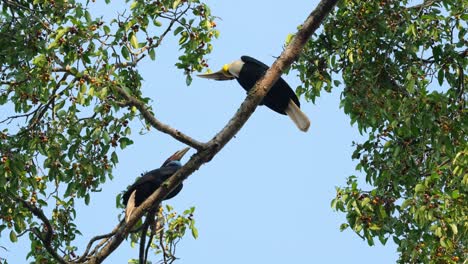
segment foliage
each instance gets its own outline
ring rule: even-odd
[[[467,258],[468,206],[467,144],[466,83],[467,56],[468,52],[466,35],[468,15],[466,2],[454,0],[428,1],[416,6],[408,6],[408,1],[383,0],[377,1],[352,1],[344,0],[324,24],[323,32],[313,36],[294,68],[298,70],[303,84],[296,89],[298,93],[313,101],[319,96],[322,90],[329,91],[341,85],[336,76],[340,74],[344,83],[341,101],[341,107],[362,134],[368,137],[363,143],[356,143],[353,158],[359,160],[356,169],[364,173],[367,184],[363,187],[357,176],[349,176],[345,187],[337,187],[337,196],[332,202],[332,208],[346,213],[347,223],[342,225],[342,229],[349,227],[372,246],[376,237],[384,244],[391,237],[398,247],[400,263],[457,263]]]
[[[2,0],[0,6],[0,104],[3,113],[11,113],[0,122],[7,125],[0,130],[0,235],[9,234],[11,241],[16,242],[19,237],[27,233],[31,241],[31,249],[28,255],[39,263],[54,262],[46,244],[63,255],[66,260],[74,259],[77,248],[72,242],[80,232],[74,221],[76,216],[75,205],[78,198],[89,204],[92,192],[98,191],[108,178],[112,178],[112,168],[118,161],[117,147],[123,149],[132,143],[129,122],[138,116],[135,107],[127,107],[127,102],[115,89],[119,87],[146,104],[150,98],[143,98],[140,90],[142,78],[136,66],[146,57],[156,61],[159,46],[167,36],[172,35],[178,39],[182,54],[175,65],[186,74],[188,85],[193,71],[200,71],[207,66],[202,57],[211,51],[211,40],[218,35],[209,7],[197,0],[132,1],[126,13],[108,21],[92,15],[93,1],[80,2],[73,0]]]
[[[193,215],[196,208],[192,207],[184,211],[183,214],[177,214],[170,205],[166,205],[165,208],[161,207],[156,220],[156,230],[150,230],[148,236],[154,235],[152,241],[147,245],[153,250],[155,254],[161,254],[163,257],[161,261],[163,263],[172,263],[177,259],[175,253],[177,245],[187,230],[190,230],[192,235],[195,240],[198,236],[198,231],[195,226],[195,222]],[[130,237],[132,241],[132,247],[141,237],[141,232],[131,233]],[[128,263],[139,263],[139,259],[131,259]]]

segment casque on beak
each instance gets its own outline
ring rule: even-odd
[[[183,157],[190,149],[190,147],[187,147],[174,153],[168,160],[171,161],[176,161],[174,160],[180,161]]]

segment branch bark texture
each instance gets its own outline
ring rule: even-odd
[[[116,233],[101,250],[97,251],[95,255],[90,257],[88,263],[100,263],[108,257],[123,241],[131,229],[146,211],[158,205],[167,194],[185,180],[187,177],[200,168],[201,165],[209,161],[228,143],[247,121],[272,86],[279,78],[283,71],[293,63],[297,58],[308,40],[319,26],[328,13],[332,11],[338,0],[322,0],[315,9],[308,17],[289,45],[285,49],[280,56],[273,64],[262,79],[258,81],[253,89],[252,88],[246,98],[236,113],[222,130],[206,143],[201,143],[193,141],[188,137],[184,137],[176,136],[177,132],[164,129],[159,125],[155,128],[163,132],[170,134],[180,141],[195,148],[199,151],[191,157],[188,162],[173,175],[144,202],[133,213],[127,224],[121,223]],[[142,103],[127,94],[126,98],[135,106],[140,110],[146,120],[152,125],[156,125],[154,116],[148,112]]]

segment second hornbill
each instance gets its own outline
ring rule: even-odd
[[[271,109],[283,115],[288,115],[300,130],[306,132],[310,126],[310,122],[307,116],[301,111],[299,101],[295,93],[281,76],[276,83],[272,87],[260,104],[264,104]],[[222,69],[217,72],[197,75],[200,77],[217,80],[229,80],[236,79],[243,88],[248,92],[265,73],[269,68],[267,65],[249,56],[242,56],[240,60],[237,60],[229,64],[224,65]]]
[[[182,165],[180,161],[190,148],[188,147],[176,152],[165,161],[160,168],[147,172],[132,185],[126,191],[123,196],[123,204],[126,205],[125,218],[126,222],[127,222],[132,213],[133,210],[140,205],[165,181],[179,169]],[[174,197],[182,190],[183,185],[182,183],[178,186],[163,199],[166,200]]]

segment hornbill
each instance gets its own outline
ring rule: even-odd
[[[308,118],[300,109],[300,103],[295,93],[281,76],[264,98],[260,105],[265,105],[276,112],[284,115],[288,115],[300,130],[306,132],[310,126],[310,122]],[[269,67],[265,64],[249,56],[242,56],[240,60],[237,60],[229,64],[225,64],[222,69],[214,73],[200,74],[198,76],[203,78],[212,79],[220,81],[236,79],[243,88],[248,92],[265,73]]]
[[[177,171],[182,165],[180,161],[190,148],[188,147],[176,152],[165,161],[160,168],[147,172],[132,185],[126,191],[123,196],[123,204],[126,205],[125,218],[126,222],[128,222],[133,210],[144,202],[155,190],[161,186],[161,184]],[[182,183],[178,186],[163,199],[166,200],[174,197],[182,190],[183,185]]]

